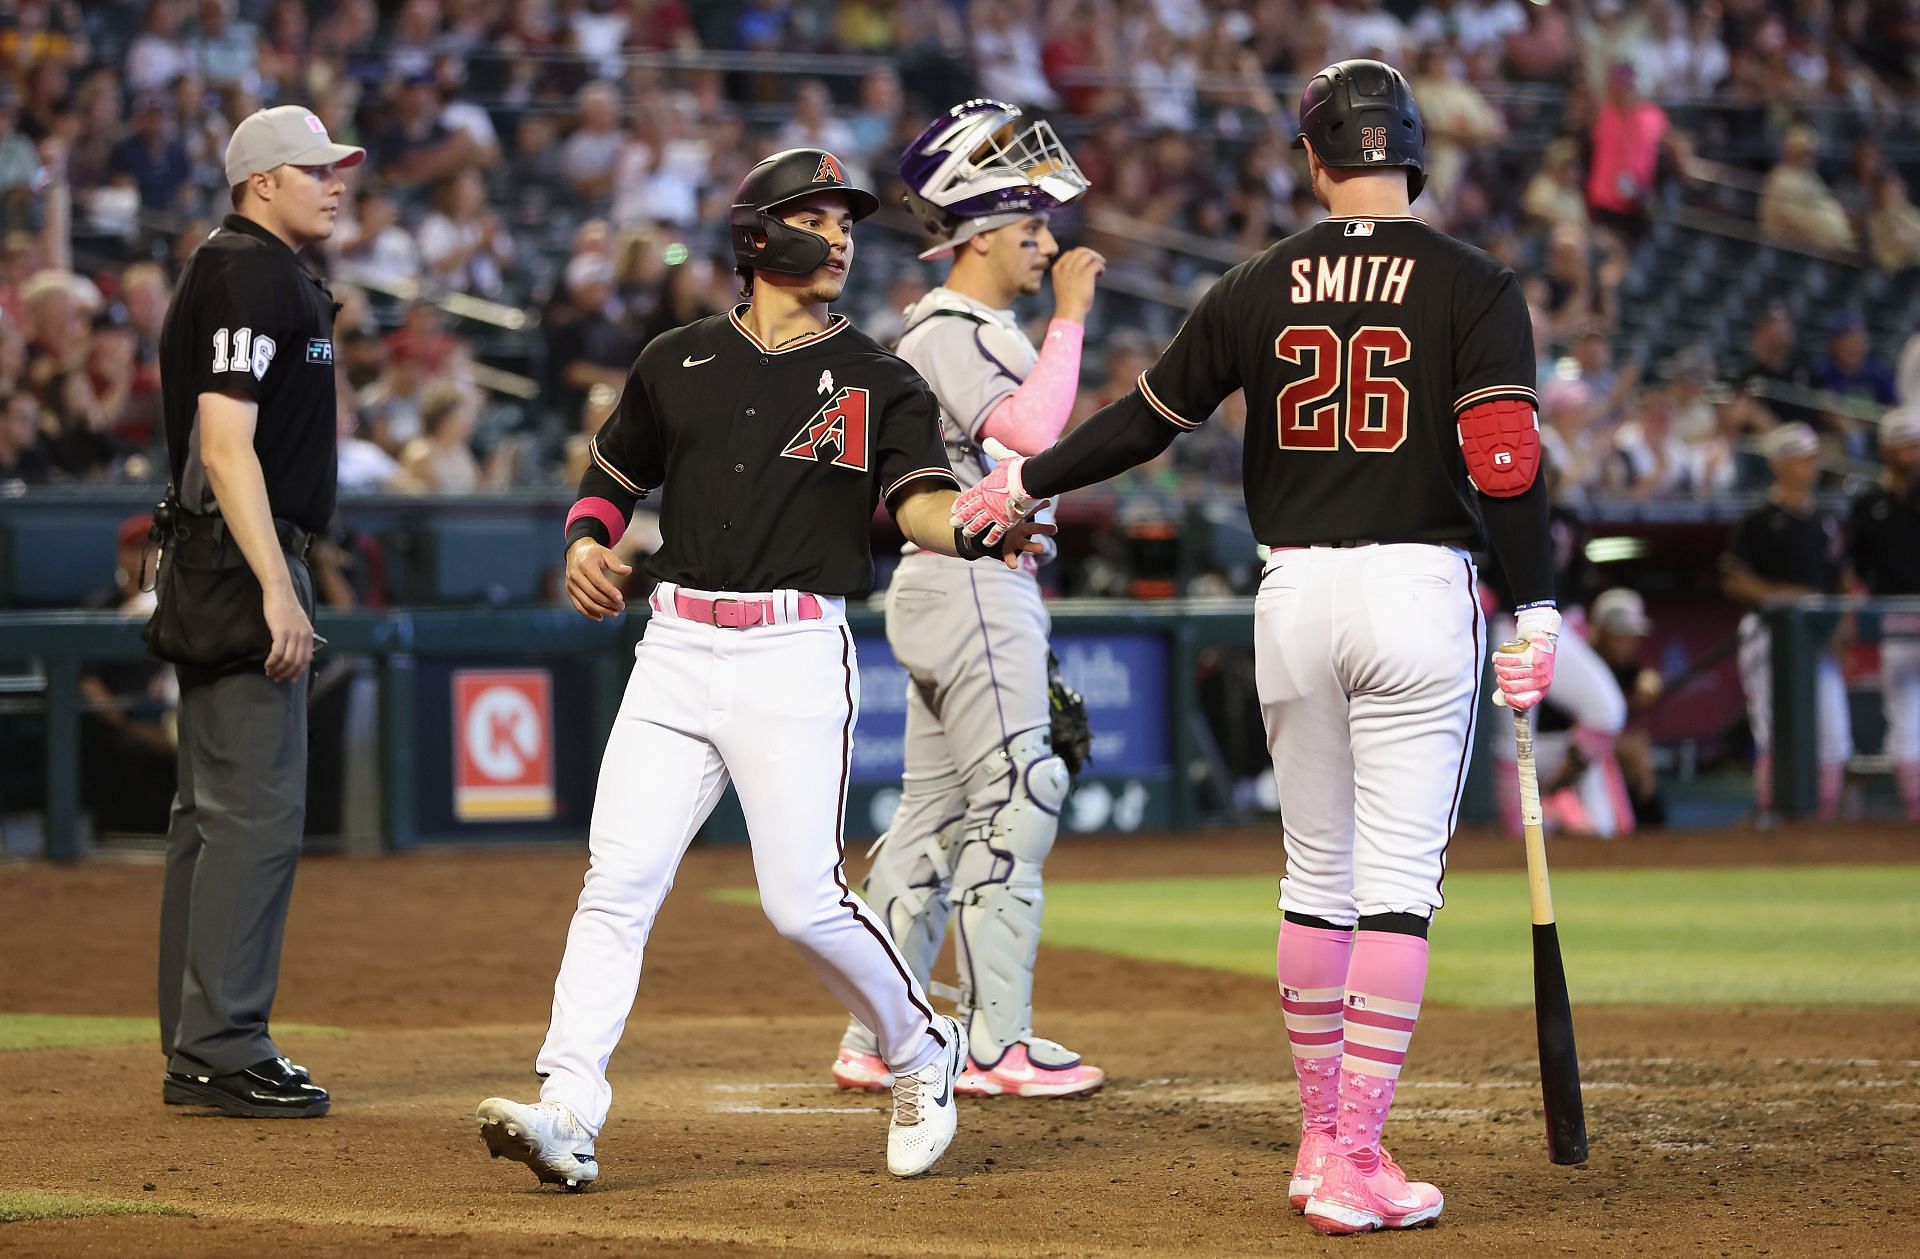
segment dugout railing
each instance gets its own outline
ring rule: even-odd
[[[448,717],[422,710],[441,701],[445,670],[460,660],[493,668],[533,665],[584,672],[583,700],[555,706],[555,740],[569,760],[594,766],[623,694],[646,612],[641,604],[622,620],[594,623],[561,608],[461,608],[319,613],[317,631],[329,641],[316,657],[316,671],[345,660],[373,683],[374,709],[356,737],[376,768],[355,787],[378,798],[359,802],[376,819],[377,847],[399,850],[429,843],[584,837],[581,811],[540,826],[444,824],[445,811],[419,796],[445,787]],[[1071,665],[1076,643],[1085,649],[1079,663],[1095,709],[1096,740],[1125,731],[1137,748],[1096,742],[1095,761],[1076,790],[1113,803],[1081,818],[1077,830],[1185,828],[1228,817],[1210,767],[1219,758],[1201,714],[1198,668],[1203,651],[1252,646],[1252,601],[1243,597],[1155,601],[1060,600],[1051,604],[1057,646]],[[8,680],[10,721],[31,714],[40,724],[43,755],[37,782],[45,856],[67,862],[85,855],[88,832],[81,796],[81,723],[87,707],[80,680],[91,665],[145,659],[140,623],[109,612],[0,612],[0,677]],[[850,791],[849,835],[873,834],[893,783],[874,775]],[[882,612],[864,604],[849,610],[850,625],[861,644],[863,674],[885,652]],[[855,744],[886,746],[888,712],[872,713],[867,695]],[[738,815],[722,807],[705,834],[710,839],[739,839]],[[901,675],[882,671],[879,686],[903,684]],[[0,813],[22,805],[0,798]],[[877,773],[896,780],[897,771],[885,765]]]
[[[1781,602],[1762,611],[1770,635],[1772,764],[1774,807],[1784,818],[1814,817],[1818,808],[1818,706],[1816,666],[1821,654],[1838,649],[1836,639],[1881,645],[1920,638],[1920,597],[1867,598],[1846,596],[1809,596]],[[1862,759],[1858,754],[1850,764],[1857,769]]]

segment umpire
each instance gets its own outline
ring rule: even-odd
[[[155,524],[163,548],[158,605],[146,635],[156,654],[176,664],[180,680],[178,789],[170,827],[162,911],[158,990],[162,1046],[169,1059],[162,1095],[167,1104],[211,1106],[234,1116],[308,1118],[327,1114],[329,1095],[278,1051],[269,1032],[284,927],[305,819],[308,671],[316,641],[312,623],[314,588],[305,550],[334,512],[337,465],[332,295],[296,256],[299,250],[331,237],[344,188],[336,171],[363,161],[363,149],[333,143],[320,120],[303,106],[286,105],[253,113],[235,128],[224,157],[234,210],[188,260],[159,340],[164,414],[172,482]]]

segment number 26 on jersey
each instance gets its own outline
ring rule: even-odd
[[[1308,374],[1282,388],[1276,399],[1278,443],[1282,449],[1332,451],[1345,444],[1359,452],[1389,452],[1397,449],[1406,438],[1409,391],[1403,382],[1383,370],[1409,361],[1412,347],[1405,331],[1394,326],[1365,326],[1345,339],[1328,326],[1292,326],[1275,338],[1276,357],[1305,368]]]

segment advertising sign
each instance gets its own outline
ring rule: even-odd
[[[555,815],[552,682],[545,669],[508,670],[466,669],[453,671],[454,817],[461,821],[551,821]]]

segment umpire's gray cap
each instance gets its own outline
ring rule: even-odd
[[[290,104],[259,110],[242,121],[234,131],[225,152],[224,164],[229,187],[244,183],[252,173],[270,171],[284,165],[313,166],[353,166],[365,160],[364,148],[333,143],[322,121],[304,106]]]

